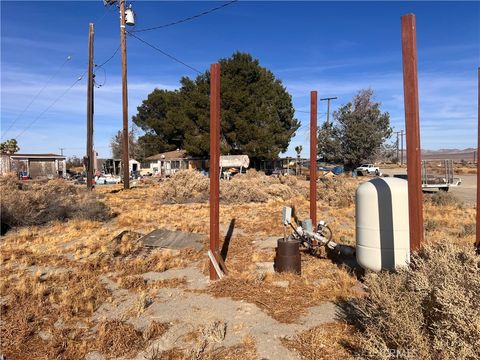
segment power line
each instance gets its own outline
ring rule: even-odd
[[[99,65],[96,65],[95,63],[95,67],[102,67],[106,64],[111,60],[113,59],[116,54],[117,54],[119,49],[120,49],[120,45],[119,45],[114,52],[109,58]]]
[[[43,111],[26,126],[14,139],[17,139],[22,135],[38,120],[46,113],[70,90],[80,81],[82,80],[87,71],[83,71],[85,72],[79,77],[59,96]]]
[[[135,30],[133,31],[136,32],[142,32],[154,30],[169,27],[183,23],[192,20],[196,19],[200,17],[221,9],[230,5],[240,0],[234,0],[229,2],[228,2],[214,8],[210,9],[198,14],[188,17],[169,23],[153,27],[143,29]]]
[[[5,136],[8,132],[13,126],[22,116],[30,107],[33,103],[40,95],[51,82],[60,72],[65,65],[71,58],[71,56],[68,56],[58,69],[47,81],[44,85],[31,100],[27,105],[8,127],[6,131],[4,133],[2,137],[4,138]]]
[[[154,45],[151,44],[135,35],[134,33],[127,31],[128,34],[143,43],[157,51],[175,61],[198,73],[199,74],[203,74],[199,70],[189,65],[175,57],[171,55],[160,49]]]

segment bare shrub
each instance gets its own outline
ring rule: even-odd
[[[476,231],[476,224],[474,223],[470,223],[462,225],[461,229],[458,235],[460,238],[465,237],[475,235]]]
[[[228,181],[220,180],[220,200],[224,203],[235,204],[255,202],[262,203],[275,199],[286,200],[299,196],[308,197],[309,191],[308,182],[300,181],[295,176],[282,176],[278,177],[266,176],[264,173],[249,169],[246,174],[238,174]],[[209,178],[196,171],[178,171],[170,178],[161,183],[157,196],[161,203],[178,203],[201,202],[207,201],[209,194]],[[318,185],[317,199],[330,206],[347,207],[353,204],[357,183],[344,177],[336,177],[334,178],[321,178]]]
[[[35,225],[43,224],[53,220],[62,220],[71,218],[97,220],[101,221],[109,218],[113,215],[107,205],[95,198],[95,195],[68,183],[61,179],[51,180],[47,182],[23,182],[16,179],[15,176],[5,176],[0,178],[0,188],[2,193],[1,200],[1,222],[9,227]]]
[[[353,204],[355,197],[355,193],[357,185],[356,183],[348,180],[344,177],[338,176],[340,177],[328,178],[321,178],[317,186],[317,200],[318,200],[330,206],[343,207],[347,207]]]
[[[433,194],[429,195],[425,197],[427,201],[431,202],[433,205],[438,206],[455,206],[460,207],[462,206],[462,202],[456,198],[453,194],[443,191],[438,191]]]
[[[365,282],[368,287],[368,296],[350,301],[345,308],[345,317],[358,327],[359,342],[356,351],[358,355],[371,359],[389,359],[394,354],[413,359],[476,359],[480,358],[480,260],[473,250],[454,246],[449,244],[426,247],[412,257],[411,266],[407,269],[392,273],[386,272],[368,275]]]

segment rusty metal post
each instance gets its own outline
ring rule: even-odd
[[[90,22],[89,27],[88,65],[87,99],[87,133],[86,156],[86,165],[87,177],[86,182],[88,191],[93,189],[93,170],[94,166],[93,151],[93,124],[94,102],[94,79],[93,75],[94,59],[94,24]]]
[[[476,218],[476,241],[475,246],[480,249],[480,162],[478,159],[479,150],[480,146],[480,66],[477,71],[478,81],[478,101],[477,105],[478,117],[478,128],[477,133],[478,131],[477,154],[477,191]]]
[[[421,159],[420,136],[417,66],[416,27],[415,14],[407,14],[401,17],[402,48],[403,68],[404,96],[406,133],[408,188],[410,240],[410,247],[411,251],[418,250],[421,246],[424,238],[423,215],[423,200],[421,170]]]
[[[220,164],[220,64],[212,64],[210,68],[210,167],[209,171],[210,179],[210,249],[215,255],[218,251],[219,247],[219,188],[220,176],[219,172]],[[210,280],[217,280],[217,275],[212,263],[210,263]]]
[[[311,91],[310,108],[310,216],[313,225],[316,229],[317,223],[316,199],[317,191],[317,166],[316,162],[317,154],[317,91]]]

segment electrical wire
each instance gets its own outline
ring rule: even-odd
[[[71,60],[71,56],[68,56],[58,69],[47,81],[44,85],[31,100],[27,105],[8,127],[3,134],[2,138],[5,138],[5,136],[8,132],[13,126],[23,115],[30,107],[35,101],[51,82],[60,72],[63,68],[67,62]]]
[[[95,63],[95,67],[102,67],[107,64],[110,60],[112,60],[117,53],[120,48],[120,45],[119,45],[111,56],[106,60],[99,65],[96,65]]]
[[[233,0],[213,8],[205,11],[201,13],[188,17],[169,23],[153,27],[142,29],[135,30],[134,32],[144,32],[169,27],[193,20],[205,15],[209,14],[215,11],[219,10],[232,4],[239,1],[240,0]]]
[[[140,38],[133,33],[127,31],[128,34],[143,43],[167,57],[177,62],[194,71],[199,74],[203,74],[199,70],[189,65],[175,57],[169,54],[155,46],[144,40]]]
[[[46,113],[64,96],[80,81],[81,81],[87,72],[87,70],[85,70],[83,74],[79,77],[59,96],[43,111],[26,126],[14,139],[18,140],[18,138],[22,135],[38,120]]]
[[[107,80],[106,74],[106,70],[102,67],[97,67],[94,69],[101,69],[103,72],[103,81],[102,83],[98,83],[96,79],[96,77],[97,71],[96,71],[93,73],[94,85],[97,88],[99,88],[105,85],[106,83],[106,78]]]

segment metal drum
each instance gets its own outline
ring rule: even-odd
[[[301,273],[301,259],[299,249],[299,241],[295,240],[289,240],[279,239],[277,242],[276,255],[275,259],[274,266],[276,272],[289,272],[299,274]]]

